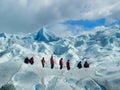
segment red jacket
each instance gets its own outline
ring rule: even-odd
[[[34,62],[34,60],[32,56],[29,61],[32,65]]]
[[[50,60],[50,63],[53,64],[54,64],[54,62],[53,55]]]
[[[62,65],[63,64],[62,57],[59,61],[59,65]]]
[[[66,63],[66,67],[70,67],[70,61],[67,61]]]

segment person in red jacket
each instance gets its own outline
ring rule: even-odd
[[[63,65],[63,60],[62,62],[63,58],[62,57],[59,61],[60,69],[62,69]]]
[[[51,69],[55,68],[54,67],[54,61],[53,56],[51,56],[50,61],[51,65]]]
[[[34,63],[34,58],[32,56],[29,60],[30,64],[33,65]]]
[[[67,70],[70,70],[70,60],[67,60],[66,64]]]

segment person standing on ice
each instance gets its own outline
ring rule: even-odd
[[[29,60],[27,56],[24,60],[24,63],[28,64],[29,62]]]
[[[29,60],[30,64],[33,65],[34,63],[34,58],[32,56]]]
[[[84,67],[85,68],[89,68],[89,63],[86,61],[85,60]]]
[[[44,68],[45,62],[44,56],[41,60],[42,67]]]
[[[60,69],[62,69],[63,65],[63,60],[62,62],[63,58],[62,57],[59,61]]]
[[[67,60],[66,64],[67,70],[70,70],[70,60]]]
[[[50,61],[51,65],[51,69],[55,68],[54,67],[54,61],[53,56],[51,56]]]
[[[83,67],[82,66],[81,61],[80,61],[77,66],[79,69]]]

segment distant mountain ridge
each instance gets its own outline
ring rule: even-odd
[[[47,31],[45,27],[42,27],[36,34],[34,37],[34,40],[38,41],[51,42],[59,40],[60,38],[51,33]]]

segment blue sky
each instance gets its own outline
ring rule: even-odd
[[[120,9],[119,4],[120,6],[120,0],[70,0],[72,1],[66,0],[0,0],[0,32],[11,33],[29,33],[34,32],[38,30],[43,26],[50,27],[48,30],[62,36],[64,31],[64,36],[67,35],[71,35],[81,31],[82,30],[94,30],[95,27],[108,26],[114,25],[116,24],[120,24]]]
[[[85,30],[89,30],[93,29],[98,26],[101,26],[110,27],[108,26],[112,27],[110,26],[120,25],[120,20],[114,21],[116,22],[112,22],[108,24],[106,24],[106,22],[105,18],[101,18],[103,19],[91,20],[69,20],[65,22],[64,23],[64,24],[69,25],[78,25],[79,27],[79,25],[83,27]]]
[[[100,18],[102,19],[92,20],[68,20],[64,22],[59,23],[52,25],[50,25],[51,32],[53,29],[53,32],[57,30],[56,34],[60,35],[60,33],[62,33],[61,36],[64,35],[63,36],[69,35],[67,36],[74,35],[78,35],[82,32],[87,31],[92,31],[96,30],[97,27],[99,27],[99,29],[103,29],[103,27],[112,27],[118,25],[120,25],[120,20],[118,20],[108,23],[105,22],[108,21],[104,18]],[[67,34],[65,34],[63,35],[63,32]]]
[[[71,20],[64,22],[64,24],[75,25],[79,25],[84,27],[84,29],[91,29],[97,27],[95,26],[100,26],[105,25],[105,19],[103,17],[102,19],[94,20]]]

